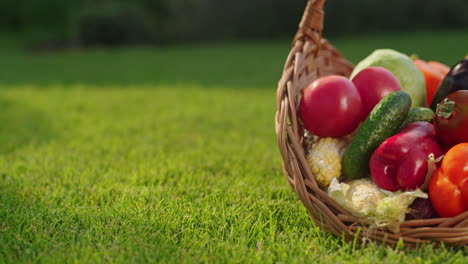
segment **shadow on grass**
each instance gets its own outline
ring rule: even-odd
[[[248,89],[259,88],[275,90],[280,79],[285,61],[291,48],[291,38],[281,40],[193,44],[164,47],[138,47],[110,49],[76,50],[42,53],[30,53],[20,50],[8,50],[0,47],[0,80],[6,84],[37,84],[41,85],[60,84],[74,84],[79,83],[97,85],[122,85],[127,86],[148,84],[155,85],[193,84],[208,87],[236,87]],[[461,31],[419,31],[415,32],[401,32],[370,34],[334,38],[330,40],[347,59],[356,64],[367,56],[374,50],[381,48],[392,48],[409,55],[416,54],[423,59],[441,61],[451,66],[465,56],[468,43],[468,35]]]
[[[49,140],[53,137],[53,133],[50,128],[47,118],[40,112],[26,105],[6,99],[0,98],[0,154],[10,153],[23,146],[31,143],[38,144]]]
[[[5,263],[13,263],[24,254],[24,252],[28,247],[29,241],[33,240],[31,236],[27,241],[23,235],[18,235],[19,231],[24,229],[29,230],[29,235],[32,236],[34,232],[31,228],[31,215],[40,209],[30,205],[28,203],[29,198],[27,193],[18,190],[18,186],[10,185],[5,185],[5,182],[9,176],[3,172],[0,176],[1,181],[0,186],[0,221],[4,230],[0,238],[0,262]],[[5,232],[10,229],[18,230],[14,232]],[[13,233],[17,233],[16,237]]]
[[[139,85],[194,84],[209,87],[228,86],[266,88],[275,90],[290,46],[288,41],[267,41],[247,43],[209,43],[201,45],[183,45],[167,47],[130,47],[110,49],[75,50],[44,53],[30,53],[20,50],[7,51],[0,49],[0,79],[2,83],[11,85],[24,84],[32,84],[46,86],[52,84],[86,84],[106,86],[111,85],[126,86]]]
[[[56,238],[59,234],[64,213],[50,206],[45,205],[36,194],[33,186],[29,185],[25,185],[17,180],[9,179],[10,175],[2,173],[0,179],[9,183],[0,182],[0,223],[2,223],[3,232],[0,238],[0,263],[30,263],[39,261],[52,251],[58,250],[56,244]]]

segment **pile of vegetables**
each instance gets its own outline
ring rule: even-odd
[[[356,66],[350,78],[334,75],[319,78],[302,91],[298,109],[298,115],[306,131],[305,139],[312,139],[306,148],[307,161],[318,184],[329,196],[355,216],[365,218],[375,226],[388,228],[398,233],[400,223],[405,220],[438,217],[452,217],[468,211],[468,58],[463,59],[451,68],[439,62],[427,61],[388,49],[375,51]]]

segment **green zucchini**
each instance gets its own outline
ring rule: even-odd
[[[412,102],[410,96],[405,92],[400,90],[389,94],[385,97],[376,105],[367,118],[361,125],[358,130],[350,145],[345,152],[343,160],[343,174],[348,179],[355,179],[369,176],[369,160],[374,150],[386,139],[392,136],[398,132],[402,123],[404,122],[410,110]]]
[[[423,107],[415,107],[410,110],[406,119],[403,123],[400,128],[401,129],[405,128],[408,124],[415,122],[422,121],[430,123],[432,123],[435,114],[433,110],[429,108]]]

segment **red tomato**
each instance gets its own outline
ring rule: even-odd
[[[360,121],[362,105],[361,98],[357,90],[351,81],[344,77],[336,75],[330,75],[318,79],[311,83],[303,92],[299,108],[299,115],[303,123],[305,128],[313,134],[322,137],[338,137],[348,135],[356,129]]]
[[[432,176],[429,188],[429,196],[434,207],[440,216],[445,217],[452,217],[462,213],[468,210],[468,143],[461,143],[451,148],[444,157],[441,166]]]
[[[352,80],[353,83],[357,89],[361,97],[363,105],[363,109],[362,120],[366,119],[369,114],[378,102],[382,99],[387,95],[391,93],[396,91],[401,90],[400,85],[398,79],[394,76],[392,72],[382,67],[375,66],[366,68],[358,73]]]
[[[447,98],[437,106],[436,113],[434,120],[434,124],[437,136],[438,136],[442,143],[449,147],[462,142],[468,142],[468,90],[459,90],[447,96]]]

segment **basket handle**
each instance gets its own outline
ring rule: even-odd
[[[299,29],[294,38],[294,43],[299,40],[303,41],[309,39],[319,42],[322,36],[323,24],[324,14],[323,7],[326,0],[309,0],[308,2],[301,21],[299,25]]]

